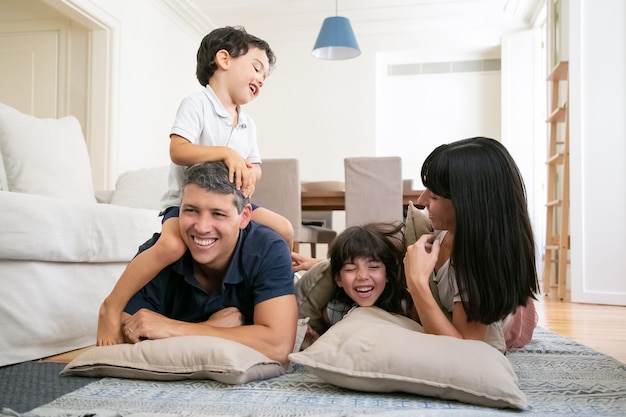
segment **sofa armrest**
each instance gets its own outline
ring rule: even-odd
[[[141,209],[105,204],[69,201],[64,199],[12,192],[5,192],[0,200],[0,259],[63,262],[129,262],[137,252],[138,247],[161,229],[160,219],[157,210]]]
[[[114,190],[98,190],[100,191],[95,191],[95,197],[97,202],[100,203],[111,203],[114,192]]]

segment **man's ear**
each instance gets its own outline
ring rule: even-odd
[[[228,51],[224,49],[220,49],[215,55],[215,60],[217,65],[219,69],[226,70],[230,65],[231,57]]]
[[[241,218],[239,227],[240,229],[244,229],[250,223],[252,215],[252,208],[251,204],[247,204],[244,208],[241,214]]]

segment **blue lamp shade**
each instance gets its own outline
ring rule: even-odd
[[[353,58],[360,55],[360,50],[353,31],[350,22],[347,18],[339,16],[334,16],[325,19],[323,23],[312,53],[316,58],[332,60],[340,60]]]

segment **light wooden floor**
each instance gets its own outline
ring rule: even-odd
[[[626,364],[626,307],[589,304],[573,303],[566,301],[559,301],[549,295],[540,297],[537,306],[540,326],[613,357]],[[44,360],[66,363],[88,348],[79,350],[52,357]]]

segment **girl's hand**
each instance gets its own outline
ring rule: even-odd
[[[425,234],[420,237],[416,243],[407,247],[407,251],[404,260],[405,273],[409,292],[420,291],[424,289],[429,289],[429,281],[430,275],[434,269],[439,254],[440,244],[435,238],[433,234]]]
[[[292,267],[294,272],[305,271],[310,269],[321,260],[319,259],[304,256],[295,252],[291,252],[292,263]]]

